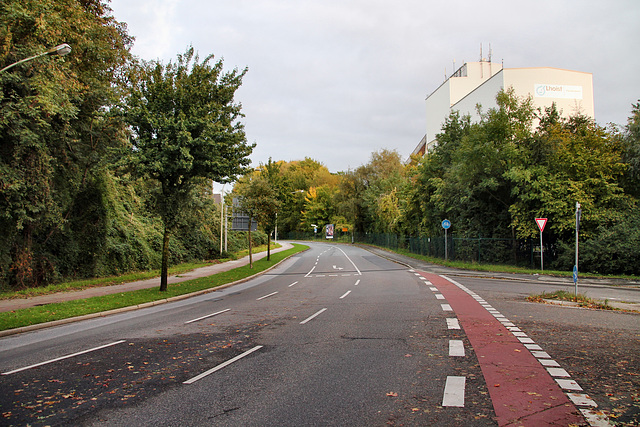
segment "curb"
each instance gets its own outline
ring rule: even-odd
[[[0,331],[0,338],[38,330],[96,318],[105,317],[113,315],[146,308],[182,300],[201,295],[214,292],[223,289],[245,282],[268,272],[293,256],[304,252],[309,249],[304,250],[288,256],[272,266],[260,272],[236,281],[220,285],[216,287],[154,301],[133,306],[124,307],[107,311],[94,313],[63,319]]]

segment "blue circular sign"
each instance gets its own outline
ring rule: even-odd
[[[448,220],[446,219],[442,221],[442,228],[445,229],[445,230],[450,228],[451,226],[451,222]]]

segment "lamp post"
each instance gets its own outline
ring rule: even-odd
[[[44,52],[21,60],[5,67],[0,70],[0,73],[4,72],[18,65],[41,57],[46,56],[51,56],[55,55],[64,56],[70,53],[71,49],[70,45],[65,43],[54,47]]]

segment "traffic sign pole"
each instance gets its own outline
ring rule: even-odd
[[[445,261],[448,261],[448,244],[447,229],[445,229]]]
[[[575,214],[576,218],[575,246],[575,257],[574,274],[575,294],[577,298],[578,292],[578,259],[579,252],[578,254],[579,242],[579,232],[581,216],[581,206],[579,202],[576,202],[576,210]]]
[[[547,218],[536,218],[535,220],[539,228],[540,232],[540,246],[541,254],[540,252],[541,258],[541,271],[543,271],[543,239],[542,234],[544,229],[547,222]]]
[[[540,231],[540,240],[541,258],[541,271],[544,271],[543,256],[543,240],[542,231]]]
[[[452,227],[451,226],[451,222],[446,219],[442,221],[442,227],[445,231],[445,261],[448,261],[448,238],[447,234],[448,228]]]

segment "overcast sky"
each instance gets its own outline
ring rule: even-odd
[[[493,62],[503,62],[506,68],[529,67],[553,67],[593,73],[596,121],[603,126],[610,122],[625,125],[632,105],[640,100],[640,0],[538,0],[534,1],[492,0],[477,1],[385,0],[111,0],[111,7],[116,20],[127,23],[129,34],[136,38],[132,53],[144,59],[172,60],[190,44],[203,56],[213,53],[218,58],[224,58],[225,70],[249,68],[237,96],[243,107],[248,142],[258,143],[251,159],[256,166],[271,157],[275,160],[296,160],[310,157],[321,162],[333,172],[353,169],[368,162],[372,152],[385,148],[396,149],[404,158],[409,155],[425,133],[425,98],[441,84],[464,61],[479,61],[482,46],[484,58],[488,57],[490,43]]]

